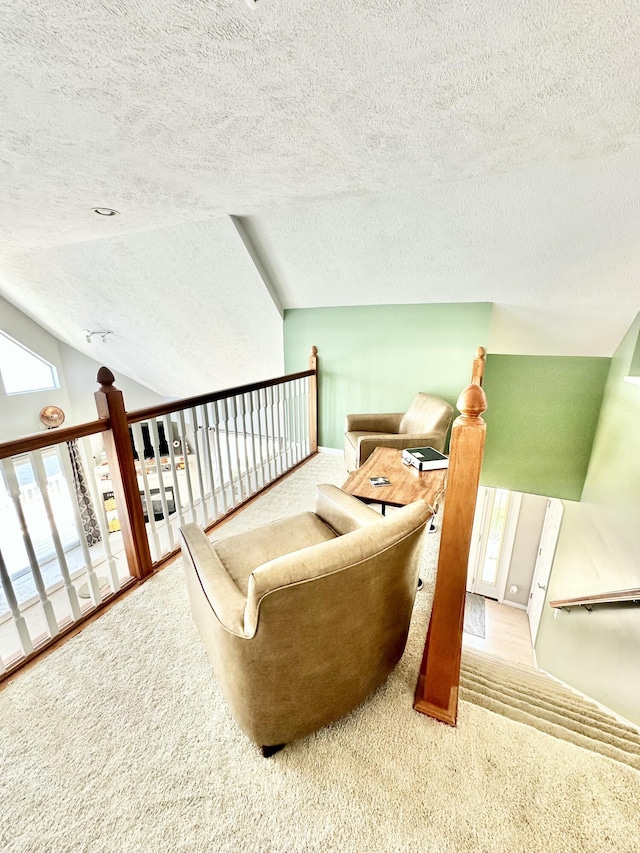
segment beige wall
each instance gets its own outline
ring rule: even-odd
[[[548,591],[548,600],[640,587],[640,386],[623,381],[640,329],[639,314],[616,351],[611,366],[581,503],[567,502]],[[640,725],[640,608],[631,606],[596,607],[591,614],[583,610],[555,611],[545,605],[536,647],[539,666]]]

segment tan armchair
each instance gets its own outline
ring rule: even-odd
[[[245,735],[262,747],[263,756],[270,755],[287,742],[303,737],[349,712],[386,679],[404,652],[417,583],[422,536],[432,510],[422,500],[401,509],[386,518],[332,485],[319,485],[315,513],[308,512],[212,543],[195,523],[181,529],[185,573],[192,614],[213,665],[213,669],[232,714]]]
[[[419,392],[405,413],[365,414],[351,414],[346,417],[344,449],[345,462],[348,471],[354,471],[370,456],[376,447],[381,446],[403,449],[409,447],[419,447],[430,446],[442,452],[445,448],[446,436],[454,414],[453,407],[441,398]]]

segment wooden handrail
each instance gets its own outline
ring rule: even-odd
[[[440,548],[433,606],[414,701],[414,709],[451,725],[456,725],[467,570],[472,530],[487,426],[481,416],[487,407],[485,393],[478,384],[472,384],[463,391],[457,402],[461,414],[455,421],[452,428],[447,486],[442,523]]]
[[[304,371],[254,383],[230,388],[206,394],[174,400],[166,403],[127,412],[127,419],[129,424],[160,417],[189,408],[205,405],[212,402],[260,390],[302,378],[315,376],[315,372],[312,368]]]
[[[6,458],[37,450],[60,443],[77,439],[107,431],[110,427],[110,419],[100,419],[94,421],[47,430],[6,441],[0,443],[0,459]]]
[[[596,594],[574,598],[550,601],[549,606],[556,608],[568,609],[572,607],[577,607],[581,606],[587,609],[591,606],[598,604],[640,603],[640,588],[632,588],[632,589],[612,591],[607,593]]]

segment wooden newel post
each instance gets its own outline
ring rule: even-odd
[[[309,418],[310,450],[311,453],[316,453],[318,449],[318,366],[317,347],[312,345],[309,361],[309,369],[315,371],[314,375],[309,377]]]
[[[486,362],[486,351],[484,347],[478,347],[475,352],[475,356],[473,366],[471,384],[482,386]]]
[[[455,420],[452,430],[446,496],[442,524],[440,549],[433,605],[415,697],[414,709],[451,725],[456,725],[467,570],[472,530],[485,441],[486,425],[481,416],[487,407],[485,393],[479,385],[473,383],[463,391],[456,404],[462,414]]]
[[[105,449],[117,510],[122,532],[126,557],[131,575],[141,580],[152,574],[152,562],[148,542],[125,406],[122,392],[113,386],[115,379],[109,368],[101,367],[96,377],[101,387],[95,394],[98,417],[110,419],[110,429],[103,433]]]

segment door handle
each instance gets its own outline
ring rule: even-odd
[[[541,585],[538,581],[537,586],[542,590],[546,590],[546,585]]]

